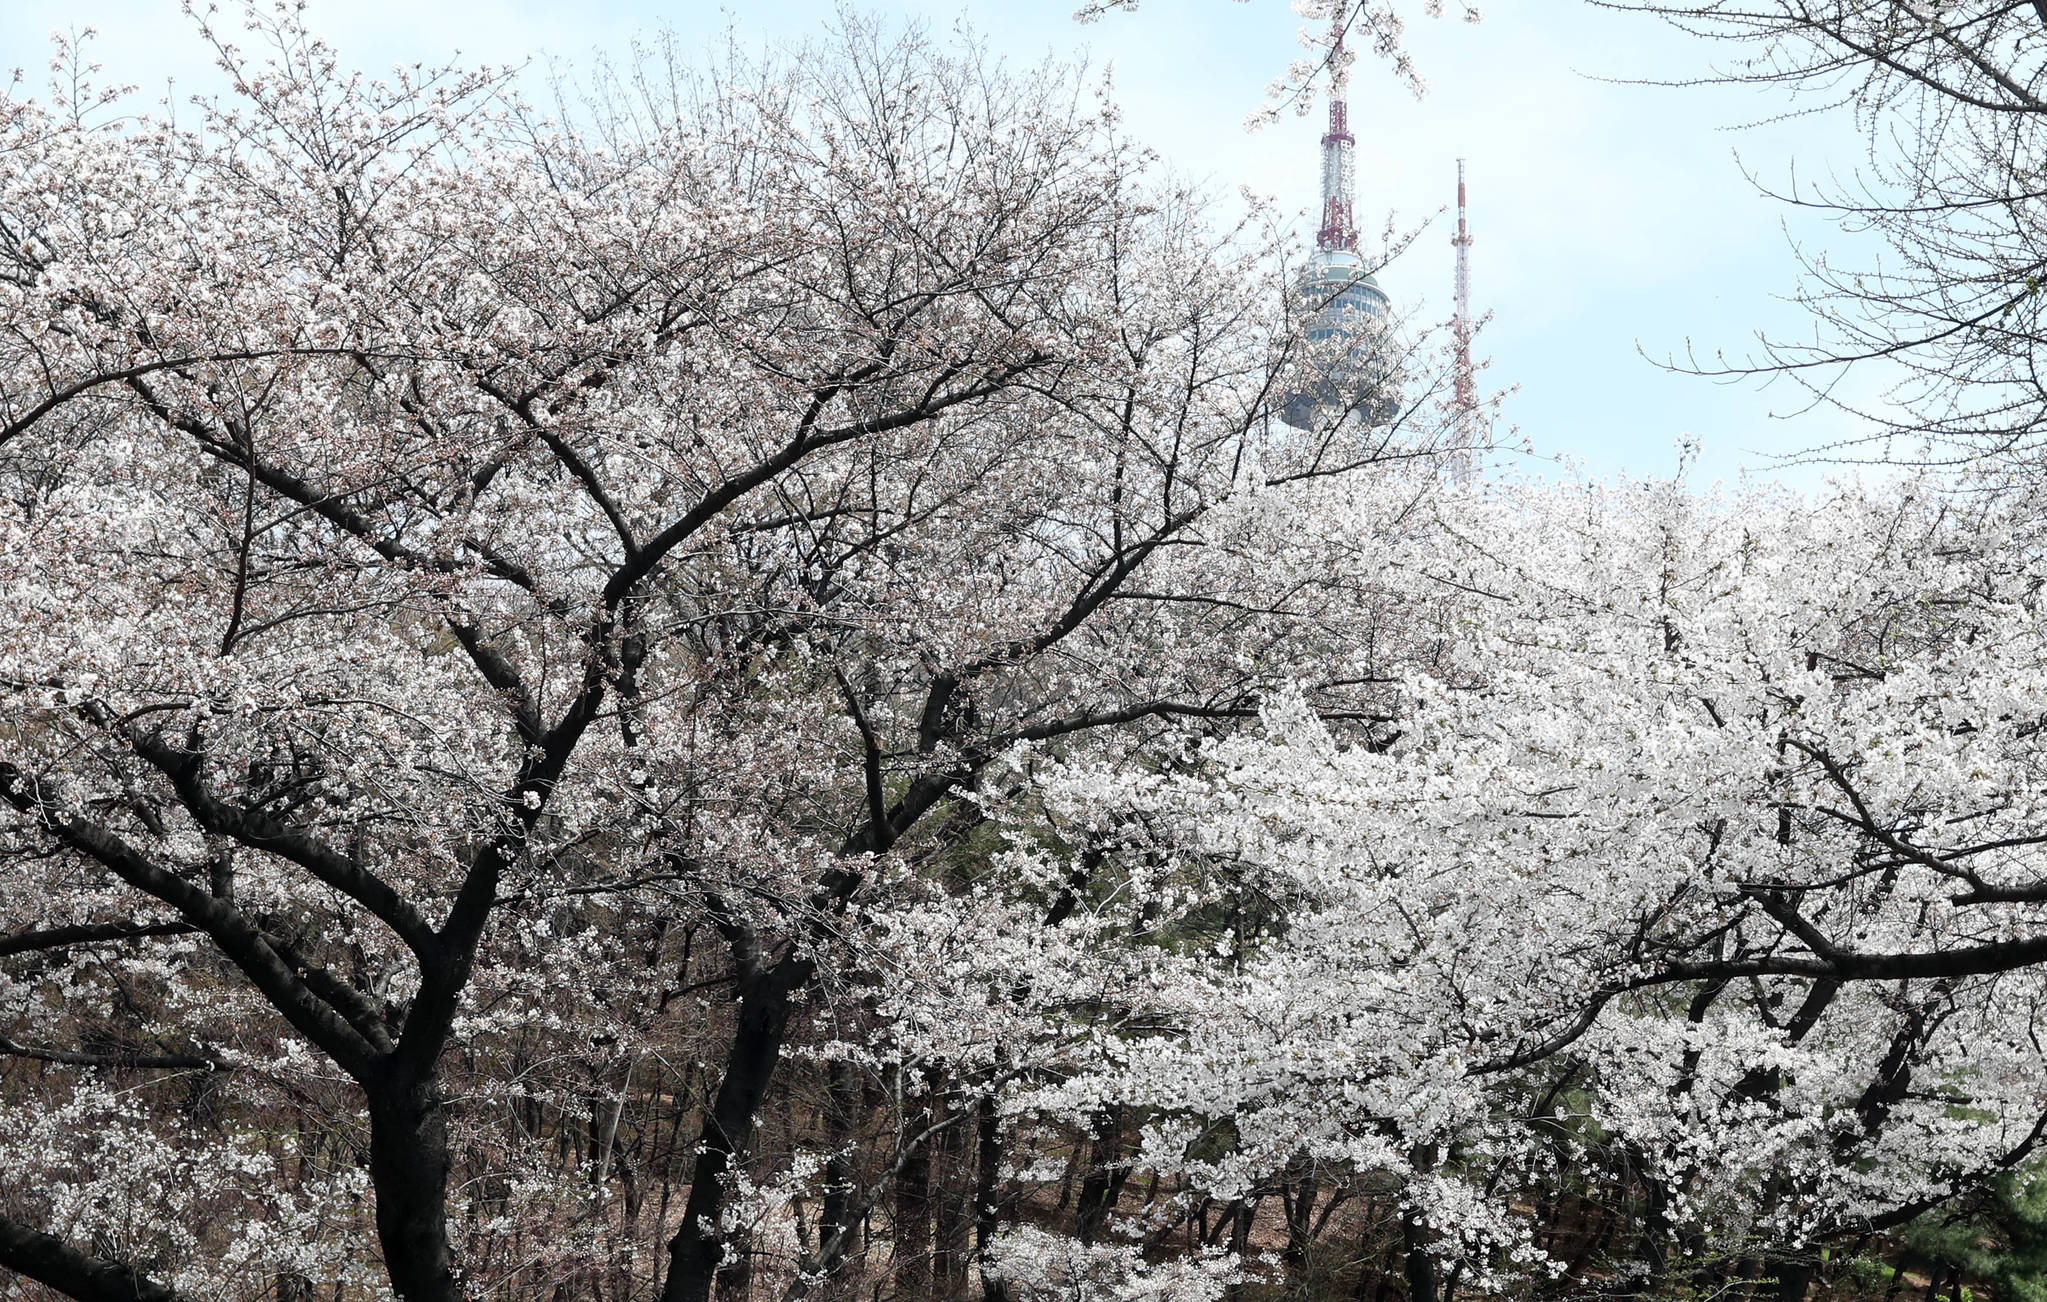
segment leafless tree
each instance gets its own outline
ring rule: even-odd
[[[1766,188],[1787,203],[1825,215],[1876,252],[1845,259],[1803,246],[1797,300],[1811,315],[1810,335],[1764,338],[1761,354],[1742,363],[1699,365],[1711,374],[1767,373],[1790,377],[1820,401],[1867,417],[1872,433],[1835,452],[1961,461],[2036,461],[2047,426],[2047,378],[2041,370],[2047,323],[2040,295],[2047,267],[2047,4],[2037,0],[1714,0],[1705,4],[1657,0],[1593,0],[1604,7],[1654,15],[1734,52],[1707,79],[1786,88],[1793,112],[1851,113],[1867,141],[1867,160],[1853,171]],[[1849,373],[1875,371],[1882,384],[1843,383]]]

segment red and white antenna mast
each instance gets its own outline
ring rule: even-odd
[[[1331,56],[1332,79],[1328,129],[1322,139],[1322,223],[1317,238],[1317,249],[1324,251],[1356,251],[1357,235],[1353,219],[1354,168],[1355,140],[1347,128],[1347,107],[1344,97],[1345,73],[1342,33],[1339,27]]]
[[[1458,159],[1457,226],[1453,241],[1455,252],[1454,315],[1454,392],[1455,442],[1459,451],[1467,450],[1475,444],[1478,406],[1470,347],[1472,332],[1468,254],[1472,242],[1467,223],[1464,159]]]

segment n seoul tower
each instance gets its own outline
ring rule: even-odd
[[[1386,382],[1386,367],[1380,352],[1391,302],[1359,257],[1353,211],[1355,176],[1355,138],[1348,129],[1341,34],[1339,30],[1333,49],[1328,129],[1322,137],[1321,220],[1315,251],[1301,271],[1297,292],[1307,319],[1304,335],[1317,360],[1312,375],[1288,401],[1281,417],[1295,428],[1313,428],[1354,414],[1373,424],[1389,419],[1398,402]]]

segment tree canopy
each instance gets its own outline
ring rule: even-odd
[[[1849,1266],[1950,1277],[1932,1216],[1995,1218],[2012,1251],[1970,1278],[2029,1288],[2042,1097],[2047,549],[2030,479],[1914,480],[1821,493],[1468,481],[1439,462],[1451,411],[1417,331],[1385,335],[1399,394],[1346,393],[1308,430],[1278,416],[1324,364],[1281,242],[1215,224],[1198,195],[1159,177],[1085,84],[857,23],[797,57],[611,72],[562,119],[529,108],[511,78],[456,69],[358,77],[292,13],[250,20],[251,57],[211,30],[235,94],[174,120],[78,85],[0,103],[0,1253],[12,1295],[104,1299],[1082,1299],[1687,1296],[1723,1287],[1796,1301]],[[1857,1255],[1909,1224],[1909,1259]]]

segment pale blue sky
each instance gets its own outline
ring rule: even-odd
[[[1790,385],[1722,384],[1662,372],[1637,353],[1749,354],[1756,327],[1798,331],[1800,314],[1779,300],[1796,282],[1780,207],[1754,194],[1736,163],[1781,179],[1795,157],[1801,177],[1854,170],[1861,143],[1839,118],[1803,118],[1733,133],[1726,126],[1781,113],[1783,103],[1748,90],[1644,88],[1600,79],[1696,76],[1716,52],[1650,21],[1568,0],[1501,0],[1482,23],[1418,20],[1409,35],[1430,91],[1418,101],[1379,68],[1362,62],[1351,91],[1353,129],[1360,135],[1359,226],[1426,220],[1454,198],[1455,158],[1467,158],[1472,192],[1474,305],[1495,315],[1478,351],[1491,361],[1483,387],[1516,386],[1505,415],[1539,449],[1576,458],[1593,474],[1670,471],[1681,433],[1700,440],[1702,478],[1731,478],[1744,467],[1774,475],[1767,454],[1799,451],[1857,431],[1845,418],[1823,410],[1790,420],[1772,418],[1804,405]],[[997,53],[1031,62],[1049,53],[1111,66],[1129,127],[1174,169],[1228,193],[1245,185],[1303,216],[1315,202],[1321,111],[1247,133],[1268,82],[1297,54],[1298,21],[1281,0],[1145,0],[1139,11],[1081,26],[1070,17],[1077,0],[867,0],[862,11],[922,18],[942,31],[964,18]],[[700,45],[733,21],[745,42],[798,42],[832,20],[831,0],[772,0],[733,6],[658,0],[310,0],[312,21],[351,61],[372,69],[453,53],[496,64],[544,54],[578,63],[664,25]],[[0,0],[0,66],[23,66],[38,87],[50,30],[92,25],[107,77],[158,88],[171,75],[182,91],[210,84],[207,56],[173,0]],[[1380,277],[1399,304],[1435,320],[1448,315],[1452,262],[1445,219]],[[1820,245],[1841,241],[1810,221],[1797,233]]]

